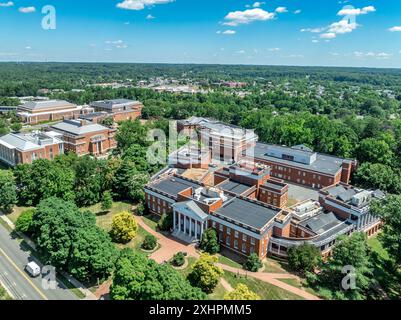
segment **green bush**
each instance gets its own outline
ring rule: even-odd
[[[244,268],[249,271],[253,272],[257,272],[263,265],[258,256],[256,253],[252,253],[248,258],[245,264],[244,263]]]
[[[219,252],[220,252],[220,246],[218,240],[216,231],[212,229],[209,229],[203,233],[202,238],[200,244],[200,248],[206,252],[213,255]]]
[[[152,235],[147,235],[144,240],[142,244],[142,248],[149,251],[154,250],[157,246],[157,238]]]
[[[160,219],[157,226],[158,226],[158,229],[162,231],[169,231],[173,226],[173,216],[170,212],[169,214],[163,214]]]
[[[29,209],[21,213],[16,222],[15,225],[16,230],[23,233],[28,234],[30,233],[31,229],[32,220],[35,209]]]
[[[180,253],[175,254],[171,262],[174,266],[179,267],[183,266],[185,263],[185,256],[182,252],[178,252]]]

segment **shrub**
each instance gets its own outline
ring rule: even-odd
[[[170,214],[163,214],[160,219],[157,226],[158,226],[158,229],[162,231],[169,231],[173,226],[173,216],[170,212]]]
[[[183,253],[182,252],[178,252],[180,253],[175,254],[171,262],[174,266],[179,267],[183,266],[185,263],[185,257]]]
[[[201,255],[200,259],[193,265],[191,273],[188,275],[188,279],[192,285],[199,288],[204,292],[210,294],[215,289],[224,273],[222,269],[214,264],[218,261],[217,256],[213,256],[207,253]]]
[[[137,224],[134,218],[129,212],[123,212],[118,214],[113,217],[112,226],[112,230],[111,228],[110,234],[112,238],[115,242],[124,244],[129,242],[136,236],[138,228]]]
[[[252,253],[248,258],[245,264],[244,263],[244,268],[249,271],[253,272],[257,272],[263,265],[258,256],[256,253]]]
[[[101,208],[103,211],[107,211],[111,209],[113,204],[113,199],[111,193],[109,191],[105,191],[102,196]]]
[[[154,250],[157,246],[157,238],[152,235],[147,235],[144,240],[142,244],[142,248],[149,251]]]
[[[21,213],[16,222],[15,225],[16,230],[23,233],[28,234],[30,233],[31,229],[32,220],[35,209],[29,209]]]
[[[220,250],[220,246],[218,240],[216,231],[212,229],[209,229],[203,233],[202,238],[200,244],[200,248],[206,252],[212,254],[212,255],[218,253]]]

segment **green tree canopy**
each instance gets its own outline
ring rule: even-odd
[[[12,172],[8,170],[0,170],[0,210],[7,212],[9,212],[17,202],[17,189],[14,177]]]

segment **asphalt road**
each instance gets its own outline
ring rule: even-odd
[[[0,280],[17,300],[77,300],[78,298],[61,283],[57,280],[55,289],[46,289],[46,286],[42,286],[42,275],[36,278],[32,278],[26,273],[24,269],[27,263],[34,260],[39,266],[43,267],[31,254],[28,246],[24,245],[17,239],[13,239],[7,230],[0,224]]]

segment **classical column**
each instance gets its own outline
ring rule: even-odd
[[[174,209],[173,214],[173,230],[176,230],[176,212]]]
[[[192,218],[189,217],[189,236],[192,237]]]
[[[198,222],[199,221],[195,220],[195,238],[198,239],[198,232],[197,234],[198,228]]]
[[[187,219],[185,215],[183,215],[184,223],[184,233],[186,234],[187,233],[186,229]]]
[[[181,233],[181,215],[178,211],[179,225],[179,230]]]
[[[204,231],[204,223],[202,220],[201,225],[201,236],[200,234],[201,238]]]

